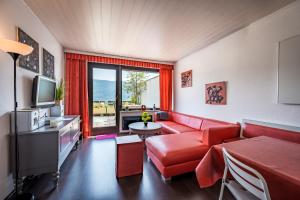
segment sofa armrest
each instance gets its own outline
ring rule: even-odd
[[[237,126],[233,126],[229,125],[231,126],[227,126],[211,127],[204,130],[203,131],[203,138],[202,136],[203,143],[207,144],[208,146],[212,146],[214,145],[223,143],[226,140],[233,138],[239,137],[240,133],[240,126],[236,125]]]

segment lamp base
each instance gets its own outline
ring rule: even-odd
[[[35,198],[33,194],[29,193],[24,193],[20,194],[16,196],[14,195],[12,199],[13,200],[35,200]]]

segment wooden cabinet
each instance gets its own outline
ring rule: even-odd
[[[45,173],[52,173],[54,178],[55,183],[58,184],[59,176],[59,171],[61,166],[73,148],[77,147],[81,133],[80,130],[80,116],[64,116],[62,119],[62,124],[57,128],[51,128],[47,126],[42,127],[33,131],[19,133],[19,174],[20,180],[27,176],[35,175],[39,175]],[[14,141],[13,136],[12,137],[12,141]],[[18,183],[23,182],[19,180]]]

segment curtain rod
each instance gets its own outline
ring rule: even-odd
[[[87,55],[98,56],[108,57],[115,58],[131,60],[135,61],[148,62],[161,64],[174,65],[175,65],[175,62],[170,62],[158,61],[142,59],[139,59],[127,57],[117,56],[108,54],[96,53],[89,52],[83,51],[74,50],[68,49],[64,49],[64,52],[67,53],[74,53]]]

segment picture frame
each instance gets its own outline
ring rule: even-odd
[[[55,71],[54,64],[54,56],[48,51],[44,48],[43,49],[42,53],[43,55],[43,75],[52,79],[56,78],[55,77],[55,73],[54,69]]]
[[[183,72],[181,74],[181,87],[184,88],[188,87],[192,87],[192,70],[187,71]]]
[[[19,61],[18,63],[19,67],[29,70],[36,73],[39,73],[39,43],[36,41],[20,28],[18,26],[17,31],[17,40],[22,43],[26,44],[34,48],[31,54],[25,56],[21,56],[19,57]]]
[[[217,82],[205,84],[205,102],[206,104],[219,105],[226,105],[227,103],[227,82],[225,81],[221,81],[223,82]]]

